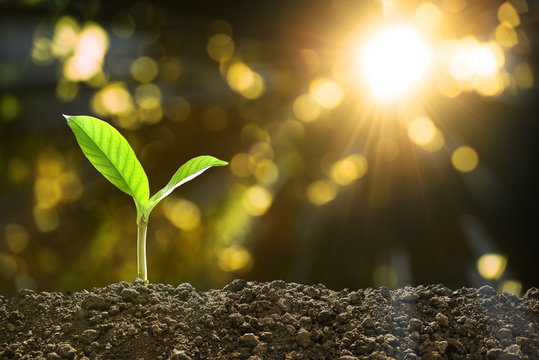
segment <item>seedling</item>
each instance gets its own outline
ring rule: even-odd
[[[137,260],[138,276],[148,285],[146,258],[146,235],[149,215],[155,206],[175,189],[186,182],[196,177],[212,166],[224,166],[228,163],[211,156],[201,156],[193,158],[181,166],[172,177],[168,184],[151,197],[149,197],[149,185],[147,175],[128,142],[118,131],[106,122],[90,116],[64,116],[75,135],[77,141],[83,152],[98,171],[105,176],[108,180],[122,191],[134,198],[137,214]]]

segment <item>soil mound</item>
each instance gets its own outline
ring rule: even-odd
[[[261,283],[235,280],[221,290],[197,291],[188,283],[177,285],[150,284],[147,288],[141,281],[135,280],[134,284],[123,282],[76,293],[38,293],[24,289],[12,298],[0,297],[0,359],[237,359],[344,359],[539,359],[539,289],[533,287],[521,298],[508,293],[498,294],[492,287],[464,288],[453,291],[441,285],[410,287],[394,290],[387,288],[333,291],[321,285],[310,286],[280,281]]]

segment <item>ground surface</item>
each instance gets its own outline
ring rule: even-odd
[[[321,285],[311,286],[276,281],[269,283],[254,283],[236,280],[223,289],[198,292],[187,283],[178,286],[151,284],[147,287],[137,281],[133,284],[124,282],[77,293],[38,293],[23,289],[13,298],[0,297],[0,359],[251,359],[341,359],[539,359],[539,289],[531,288],[521,299],[509,293],[499,294],[492,288],[450,290],[440,285],[411,287],[395,290],[385,288],[334,292]]]

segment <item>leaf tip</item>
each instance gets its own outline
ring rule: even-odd
[[[70,118],[73,116],[69,115],[63,114],[61,115],[67,120],[65,121],[70,121]]]
[[[228,162],[217,158],[214,158],[215,162],[216,161],[213,166],[225,166],[229,164]]]

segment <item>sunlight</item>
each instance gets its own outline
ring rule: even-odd
[[[450,60],[450,67],[451,75],[456,79],[464,82],[474,78],[474,76],[489,77],[494,76],[504,61],[503,54],[496,55],[502,53],[494,45],[486,44],[480,44],[474,37],[467,37],[456,43],[456,50]]]
[[[338,185],[345,186],[350,184],[354,181],[362,177],[367,173],[368,167],[368,163],[365,157],[358,154],[354,154],[336,162],[332,167],[331,171],[331,175],[333,179]]]
[[[478,271],[483,278],[488,279],[498,279],[504,272],[506,268],[507,264],[507,258],[503,255],[492,253],[488,253],[481,256],[477,261],[477,267]]]
[[[67,79],[75,81],[81,80],[86,81],[93,77],[101,71],[105,54],[109,46],[109,39],[105,30],[97,24],[88,23],[81,31],[78,35],[74,49],[74,54],[65,61],[64,68],[64,75]]]
[[[522,293],[522,287],[523,289],[522,283],[516,280],[507,280],[502,283],[500,287],[500,291],[503,292],[508,292],[520,297]]]
[[[390,99],[413,86],[422,76],[431,59],[431,52],[419,35],[411,27],[401,26],[396,26],[387,29],[376,35],[360,51],[360,73],[367,80],[374,95],[383,99]]]
[[[244,195],[242,201],[245,209],[250,215],[255,216],[259,216],[264,214],[268,210],[272,203],[273,197],[271,193],[264,187],[255,185],[249,188]]]
[[[336,197],[338,190],[332,182],[324,180],[317,180],[309,185],[306,190],[306,194],[308,199],[312,204],[320,206],[325,204],[331,201]]]
[[[114,115],[126,115],[132,112],[134,108],[133,100],[125,84],[120,82],[115,83],[111,83],[97,92],[95,94],[91,102],[92,111],[101,116]]]
[[[436,134],[436,128],[433,122],[429,118],[425,117],[418,117],[413,120],[408,126],[408,134],[411,140],[415,143],[419,145],[425,145],[432,141]]]
[[[201,212],[197,205],[192,202],[185,199],[171,198],[166,200],[163,204],[164,213],[167,219],[175,226],[179,229],[185,231],[193,230],[200,226],[201,222]]]
[[[441,26],[443,18],[442,13],[437,6],[429,2],[427,2],[420,5],[416,10],[414,16],[414,21],[417,26],[422,29],[426,31],[434,31]]]
[[[473,171],[477,166],[479,161],[477,153],[474,149],[468,146],[461,146],[454,151],[451,158],[451,161],[454,167],[459,171],[465,173]]]
[[[297,118],[305,122],[310,122],[315,120],[319,117],[321,110],[319,103],[309,94],[302,94],[296,98],[293,104],[293,111]]]
[[[265,91],[265,82],[263,77],[248,66],[241,62],[236,62],[227,69],[226,79],[231,89],[239,93],[244,97],[248,99],[255,99],[260,97]]]
[[[341,88],[336,82],[321,78],[319,78],[312,81],[309,87],[309,91],[312,98],[322,106],[325,108],[330,109],[334,108],[341,104],[344,96],[343,90]]]
[[[234,245],[223,249],[218,252],[218,264],[221,269],[228,272],[238,271],[247,267],[252,261],[252,257],[248,250],[242,246],[238,245]]]

